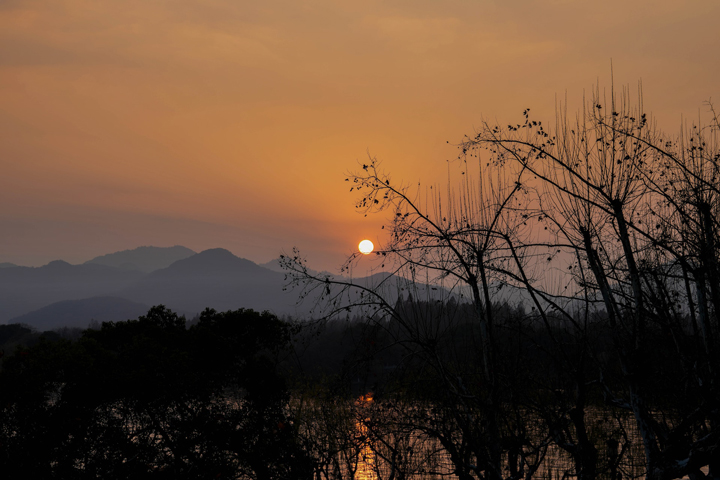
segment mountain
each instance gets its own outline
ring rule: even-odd
[[[258,265],[269,270],[284,274],[288,272],[282,268],[280,258],[277,258],[265,263],[259,264]],[[325,271],[321,272],[308,268],[307,272],[313,275],[328,274],[330,275],[330,273]]]
[[[266,268],[217,247],[178,260],[165,267],[148,273],[91,262],[74,266],[64,261],[54,261],[40,268],[22,267],[0,269],[0,323],[13,322],[27,323],[41,329],[50,329],[65,326],[86,326],[90,319],[101,321],[135,318],[146,312],[149,306],[161,304],[190,318],[208,307],[219,311],[249,308],[259,311],[267,310],[281,316],[307,317],[326,285],[319,284],[298,307],[297,303],[301,289],[285,289],[285,274]],[[421,285],[409,286],[406,280],[386,273],[378,273],[368,277],[351,279],[357,284],[369,287],[382,286],[385,298],[392,302],[411,293],[417,299],[438,299],[448,295],[443,289]],[[144,248],[97,258],[102,261],[132,258],[135,253],[156,252],[164,249]],[[351,293],[345,292],[342,302],[367,303],[368,295],[355,288]],[[342,286],[328,286],[333,296],[341,292]],[[336,277],[340,281],[350,281],[350,278]],[[359,314],[358,308],[351,311]]]
[[[96,257],[84,263],[87,264],[96,264],[108,266],[126,270],[135,270],[146,273],[167,267],[179,260],[187,258],[196,254],[194,251],[183,246],[163,247],[144,246],[130,250],[126,250]]]
[[[17,267],[18,265],[8,262],[0,262],[0,268],[10,268]]]
[[[78,266],[59,260],[38,268],[22,267],[0,269],[0,322],[21,321],[41,328],[60,327],[65,322],[89,316],[101,320],[104,305],[110,314],[115,307],[106,300],[88,304],[94,297],[114,297],[144,306],[140,311],[117,310],[120,317],[144,313],[149,305],[164,304],[175,311],[192,316],[209,307],[219,310],[250,308],[261,311],[269,310],[279,315],[299,313],[294,304],[298,293],[283,292],[284,275],[261,267],[250,261],[236,256],[224,249],[212,249],[180,259],[165,267],[146,274],[136,269],[118,268],[125,260],[142,258],[144,254],[172,250],[184,256],[188,250],[181,247],[172,249],[143,248],[97,258],[97,262],[115,262],[118,266],[103,265],[93,261]],[[85,299],[80,303],[57,303]],[[150,265],[145,255],[144,269]],[[23,317],[30,314],[39,316]],[[49,320],[54,314],[55,320]]]
[[[130,301],[126,299],[115,297],[95,297],[81,300],[68,300],[57,302],[34,311],[11,319],[8,323],[19,323],[29,325],[41,331],[50,330],[61,326],[87,328],[91,320],[95,320],[99,322],[114,321],[119,321],[136,318],[146,313],[150,307],[146,305]]]
[[[307,316],[315,305],[323,286],[310,293],[301,305],[296,305],[301,292],[297,289],[284,289],[286,283],[285,274],[268,269],[253,262],[236,256],[226,250],[218,248],[204,251],[193,256],[176,262],[167,268],[150,273],[119,293],[121,297],[145,304],[163,304],[176,311],[190,317],[208,307],[221,311],[242,308],[249,308],[259,311],[268,310],[278,315]],[[410,292],[407,280],[382,271],[371,276],[352,279],[356,284],[371,288],[381,287],[386,298],[393,302],[401,296],[407,296]],[[438,299],[448,294],[444,289],[415,284],[411,289],[417,298]],[[367,295],[357,288],[343,295],[343,301],[366,303]],[[342,286],[330,286],[331,294],[338,294]],[[341,281],[349,281],[348,277],[335,277]]]
[[[139,302],[149,304],[164,304],[176,311],[190,315],[197,313],[208,307],[218,310],[249,308],[261,311],[268,310],[280,315],[297,313],[295,307],[296,294],[283,291],[284,275],[264,268],[248,260],[236,256],[226,250],[220,248],[207,250],[174,263],[168,267],[151,273],[121,291],[120,296]]]
[[[175,262],[163,270],[164,273],[156,272],[149,277],[164,277],[168,275],[211,275],[213,276],[226,274],[233,275],[241,273],[246,275],[259,274],[267,274],[268,270],[260,266],[249,260],[236,256],[226,249],[218,248],[209,249],[184,259]]]
[[[277,258],[264,263],[260,264],[257,265],[266,269],[280,273],[284,273],[284,271],[281,266],[280,264],[280,260],[281,259]]]
[[[140,272],[120,269],[103,265],[93,264],[72,265],[58,259],[42,267],[17,267],[0,269],[0,322],[6,322],[13,318],[60,301],[111,295],[129,286],[144,275]]]

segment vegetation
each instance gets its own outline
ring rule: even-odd
[[[407,279],[404,289],[425,300],[405,309],[384,280],[372,287],[309,272],[298,252],[284,259],[290,280],[305,294],[320,293],[323,316],[332,318],[361,307],[372,324],[385,329],[406,357],[422,368],[412,399],[424,402],[405,413],[401,408],[392,422],[440,447],[452,465],[447,471],[462,479],[528,479],[548,470],[546,460],[553,451],[570,459],[572,467],[560,473],[593,480],[599,476],[645,476],[650,479],[720,477],[720,407],[717,345],[720,328],[719,216],[720,212],[720,125],[714,111],[710,125],[691,125],[674,138],[658,132],[639,102],[632,107],[628,93],[604,99],[597,92],[574,123],[562,112],[551,129],[524,112],[522,123],[505,127],[485,123],[461,144],[459,182],[450,181],[444,194],[433,184],[423,191],[395,181],[372,159],[347,179],[362,195],[357,206],[363,213],[390,212],[389,243],[377,252],[382,266]],[[530,310],[503,322],[493,302],[504,288],[525,299]],[[622,471],[622,461],[631,455],[643,461]],[[470,309],[449,306],[451,301],[466,302]],[[385,445],[383,434],[379,433],[373,444]],[[359,254],[345,265],[350,271]]]
[[[309,478],[311,462],[295,440],[294,424],[287,414],[288,393],[276,368],[278,351],[290,341],[291,327],[271,315],[242,310],[220,313],[207,309],[190,329],[185,328],[185,319],[159,305],[137,320],[103,324],[101,330],[86,330],[77,342],[42,340],[31,348],[21,348],[3,362],[0,378],[0,457],[4,478],[143,478],[147,476],[169,478]]]
[[[311,272],[297,252],[283,259],[289,283],[318,305],[316,320],[297,324],[248,310],[219,313],[209,309],[190,323],[160,305],[136,320],[106,324],[83,332],[79,339],[41,338],[5,356],[0,373],[0,463],[9,477],[111,478],[148,477],[196,478],[435,479],[529,480],[545,478],[695,480],[720,478],[720,409],[718,344],[720,337],[720,124],[713,110],[709,125],[691,125],[674,138],[660,133],[645,112],[624,93],[606,100],[597,93],[573,123],[563,112],[551,129],[524,112],[521,123],[504,127],[486,124],[460,144],[459,168],[441,194],[435,184],[424,190],[394,181],[373,158],[347,180],[361,195],[357,207],[364,213],[389,212],[388,243],[376,252],[377,268],[394,273],[375,276],[376,285]],[[18,344],[21,326],[0,331]],[[357,253],[344,265],[349,273],[360,257]]]

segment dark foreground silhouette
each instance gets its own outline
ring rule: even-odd
[[[4,360],[0,377],[0,469],[3,478],[195,478],[309,478],[310,461],[294,441],[293,421],[286,415],[287,389],[277,371],[277,352],[289,343],[291,327],[270,314],[244,310],[223,312],[205,310],[196,323],[187,330],[185,319],[159,305],[137,320],[103,324],[101,330],[86,330],[78,341],[42,339],[31,348],[21,348]]]

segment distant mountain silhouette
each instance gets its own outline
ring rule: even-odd
[[[165,268],[177,261],[187,258],[196,254],[194,251],[183,246],[163,247],[144,246],[130,250],[126,250],[96,257],[84,263],[89,264],[97,264],[109,266],[126,270],[136,270],[147,273],[160,269]]]
[[[225,249],[221,248],[215,248],[206,250],[187,258],[175,262],[161,272],[154,272],[151,276],[184,275],[205,275],[234,274],[241,272],[247,274],[267,274],[267,269],[263,268],[251,261],[237,256]]]
[[[261,267],[249,260],[238,257],[226,250],[218,248],[204,251],[193,256],[176,262],[167,268],[155,271],[120,292],[121,297],[148,304],[156,304],[161,303],[176,311],[190,315],[197,313],[208,307],[220,310],[243,308],[251,308],[257,310],[269,310],[279,314],[289,314],[295,311],[295,296],[283,291],[284,275]]]
[[[95,320],[99,322],[114,321],[119,321],[136,318],[149,310],[149,306],[118,297],[94,297],[89,299],[60,301],[26,314],[11,319],[8,323],[22,323],[36,328],[40,331],[51,330],[61,326],[87,328],[91,320]]]
[[[38,309],[59,301],[111,295],[138,280],[144,275],[140,272],[126,270],[95,264],[72,265],[58,259],[42,267],[20,267],[0,269],[0,322],[6,322],[12,318]]]
[[[40,329],[47,329],[76,325],[84,326],[93,318],[99,321],[132,318],[146,312],[149,306],[161,304],[190,318],[208,307],[221,311],[242,308],[250,308],[259,311],[267,310],[282,316],[307,317],[316,305],[317,296],[324,287],[316,290],[301,304],[297,304],[301,289],[285,289],[285,274],[265,268],[221,248],[211,249],[180,259],[165,267],[146,274],[136,269],[121,268],[124,259],[133,258],[168,250],[151,247],[142,248],[104,256],[81,265],[75,265],[59,260],[38,268],[20,267],[0,269],[0,324],[10,321],[28,323]],[[366,277],[353,278],[354,283],[372,288],[382,284],[385,298],[392,302],[411,293],[417,299],[437,299],[445,296],[444,289],[418,285],[410,286],[405,279],[385,273],[379,273]],[[352,294],[344,296],[343,301],[367,303],[367,294],[355,288]],[[330,286],[331,293],[338,293],[342,287]],[[116,262],[118,266],[108,266],[97,262]],[[334,277],[341,282],[349,278]],[[149,268],[150,263],[146,261],[143,268]],[[184,250],[178,250],[180,255],[188,252]]]
[[[163,304],[176,311],[191,316],[209,307],[220,311],[241,308],[251,308],[259,311],[268,310],[279,315],[291,315],[297,317],[305,317],[309,315],[322,288],[316,290],[300,305],[296,304],[301,292],[297,289],[283,289],[286,283],[285,274],[267,269],[249,260],[238,257],[224,249],[218,248],[204,251],[193,256],[176,262],[169,267],[151,273],[120,292],[119,296],[147,304]],[[385,296],[393,302],[401,296],[409,293],[406,280],[381,271],[368,277],[354,278],[356,284],[372,288],[381,286]],[[445,292],[440,289],[415,284],[414,295],[430,299],[440,298]],[[366,304],[367,294],[355,289],[343,299]],[[331,292],[338,292],[341,287],[331,286]],[[350,279],[337,276],[336,280],[345,281]],[[357,314],[359,309],[353,309]]]
[[[282,268],[279,257],[268,262],[264,263],[258,265],[264,268],[280,273],[284,275],[287,271]],[[327,272],[321,272],[308,268],[308,272],[311,274],[316,275],[320,273],[329,273]]]
[[[260,264],[257,265],[266,269],[280,273],[284,273],[284,271],[280,265],[280,260],[281,259],[277,258],[264,263]]]
[[[10,268],[17,267],[18,265],[8,262],[0,262],[0,268]]]

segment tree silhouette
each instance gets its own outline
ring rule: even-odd
[[[296,440],[296,427],[287,412],[288,393],[277,369],[277,352],[288,345],[291,327],[270,314],[244,310],[224,312],[204,311],[198,323],[187,331],[184,318],[159,305],[137,320],[103,324],[101,330],[86,330],[79,341],[43,341],[6,359],[0,374],[0,413],[2,420],[0,461],[5,478],[145,478],[310,478],[313,464]]]
[[[719,125],[716,114],[708,126],[692,126],[675,139],[660,133],[643,110],[641,95],[634,106],[627,91],[604,98],[597,91],[573,123],[563,111],[551,129],[524,112],[522,123],[505,126],[486,124],[460,144],[459,179],[440,194],[436,185],[416,189],[393,180],[372,158],[346,180],[361,194],[356,207],[365,214],[389,211],[388,241],[375,252],[381,267],[395,275],[383,275],[375,285],[309,272],[298,251],[282,259],[290,286],[298,287],[306,299],[314,292],[327,319],[363,310],[369,322],[387,330],[397,344],[429,368],[422,374],[429,380],[423,392],[409,396],[426,407],[398,422],[417,435],[427,435],[442,446],[459,478],[508,479],[529,478],[536,474],[550,445],[570,455],[577,478],[593,479],[600,475],[618,475],[640,439],[647,479],[717,477],[720,439],[717,350],[720,304],[718,176],[720,172]],[[466,331],[477,335],[474,361],[458,362],[458,352],[441,345],[459,345],[457,303],[473,306]],[[505,288],[521,296],[530,310],[499,321],[496,300]],[[409,305],[397,300],[398,284],[417,300]],[[343,269],[350,274],[361,254],[352,254]],[[511,331],[518,341],[506,342]]]

